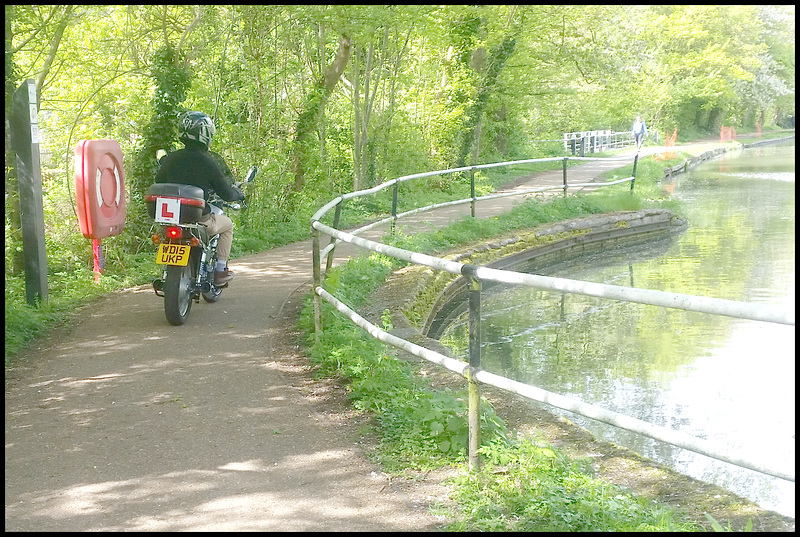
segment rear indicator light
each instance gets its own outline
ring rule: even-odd
[[[179,227],[171,227],[173,226],[165,228],[165,234],[168,239],[178,239],[182,238],[182,229]]]

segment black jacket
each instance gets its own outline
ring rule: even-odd
[[[202,145],[189,142],[185,148],[174,152],[162,158],[155,180],[156,183],[174,183],[194,185],[203,189],[205,201],[208,201],[210,194],[214,192],[226,201],[237,201],[244,198],[241,192],[230,184],[233,176],[221,156],[213,154]],[[211,211],[207,203],[202,214],[207,214]]]

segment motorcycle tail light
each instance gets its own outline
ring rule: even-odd
[[[189,242],[190,246],[194,247],[199,246],[200,242],[198,238],[196,237],[192,237]]]
[[[164,229],[165,234],[168,239],[178,239],[182,238],[182,228],[175,226],[171,226]]]

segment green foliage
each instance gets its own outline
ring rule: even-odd
[[[634,495],[625,489],[595,479],[585,472],[581,464],[570,460],[546,442],[523,439],[515,442],[492,443],[483,447],[484,464],[479,472],[466,474],[455,479],[455,500],[458,506],[457,520],[446,528],[451,531],[678,531],[695,530],[694,526],[681,521],[680,515],[664,507]]]
[[[492,50],[487,61],[486,74],[481,82],[480,87],[473,103],[466,115],[463,138],[460,151],[456,160],[455,167],[462,167],[466,165],[468,156],[475,142],[476,135],[485,109],[491,96],[496,88],[498,77],[509,58],[513,53],[517,40],[512,36],[507,36],[502,43]]]
[[[395,393],[389,404],[378,416],[384,433],[377,458],[388,471],[401,471],[408,468],[429,469],[438,467],[445,463],[463,462],[466,456],[469,436],[467,413],[466,393],[418,387],[416,390],[405,393]],[[483,398],[481,406],[481,438],[502,442],[507,434],[506,426],[495,413],[490,403]]]
[[[191,73],[185,68],[178,52],[168,45],[156,51],[152,61],[151,75],[155,83],[154,95],[151,102],[152,112],[150,120],[145,128],[140,142],[135,149],[128,177],[130,188],[131,205],[129,209],[135,217],[141,218],[147,212],[143,202],[146,190],[153,182],[157,170],[156,151],[162,149],[169,151],[175,147],[177,139],[178,117],[182,111],[181,104],[186,98],[192,78]]]
[[[370,184],[406,174],[447,167],[473,149],[479,162],[561,154],[560,143],[534,141],[560,138],[563,131],[609,127],[627,131],[635,113],[643,113],[654,131],[680,126],[680,139],[713,132],[719,122],[753,125],[764,117],[764,129],[794,113],[794,14],[792,6],[543,6],[539,5],[367,6],[268,5],[264,6],[15,6],[6,7],[6,99],[24,78],[42,75],[39,119],[45,163],[57,173],[59,206],[65,206],[73,195],[71,154],[78,139],[113,138],[122,144],[129,193],[127,226],[114,247],[132,252],[141,248],[150,225],[141,196],[155,173],[154,149],[174,147],[177,114],[186,107],[211,112],[219,128],[214,144],[239,176],[253,163],[263,172],[251,190],[251,210],[239,219],[240,228],[268,234],[316,208],[319,201],[350,190],[357,172]],[[294,192],[292,131],[303,122],[304,105],[317,96],[318,81],[337,53],[340,35],[349,35],[362,60],[329,97],[322,116],[306,142],[305,186]],[[21,270],[20,230],[16,210],[12,161],[6,195],[7,273]],[[51,242],[63,250],[77,248],[64,256],[88,260],[82,240],[62,240],[73,228],[74,216],[62,212],[47,226],[59,236]],[[463,184],[448,178],[431,178],[418,192],[421,197],[433,190],[450,196]],[[361,149],[354,146],[355,121],[364,121]],[[355,99],[352,86],[358,73],[362,81],[361,102]],[[362,168],[355,169],[355,150]],[[55,39],[66,21],[61,41]]]
[[[708,513],[704,513],[705,517],[709,521],[714,532],[730,532],[734,531],[731,526],[729,521],[727,528],[723,527],[717,520]],[[741,531],[746,532],[752,532],[752,519],[748,519],[748,521],[745,526]]]

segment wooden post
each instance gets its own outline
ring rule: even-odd
[[[320,232],[312,226],[312,242],[313,286],[312,290],[313,296],[314,317],[315,339],[318,343],[322,333],[321,302],[321,298],[316,292],[316,288],[321,285],[321,277],[320,264],[321,260],[320,253]]]
[[[391,213],[392,217],[391,230],[391,234],[394,235],[396,227],[397,214],[398,200],[398,196],[399,182],[395,181],[393,188],[392,203],[392,208]]]
[[[28,79],[15,92],[13,96],[11,115],[9,119],[9,138],[16,155],[16,167],[20,205],[20,221],[22,233],[27,302],[33,306],[47,298],[48,290],[43,208],[41,170],[40,164],[37,95],[34,79]]]
[[[473,166],[470,170],[470,185],[471,207],[471,215],[474,219],[476,215],[476,210],[475,187],[475,182],[474,173],[475,169]]]
[[[476,471],[480,469],[481,463],[478,451],[480,444],[480,394],[479,387],[474,378],[474,371],[480,368],[481,362],[481,324],[480,320],[481,310],[481,292],[482,286],[480,280],[470,276],[469,313],[469,362],[470,366],[468,382],[469,404],[468,416],[469,436],[468,462],[470,470]]]
[[[342,207],[345,201],[342,201],[336,205],[334,218],[332,227],[338,230],[340,220]],[[333,261],[335,246],[329,252],[326,259],[326,273],[331,269]],[[334,245],[336,239],[332,236],[329,245]]]

